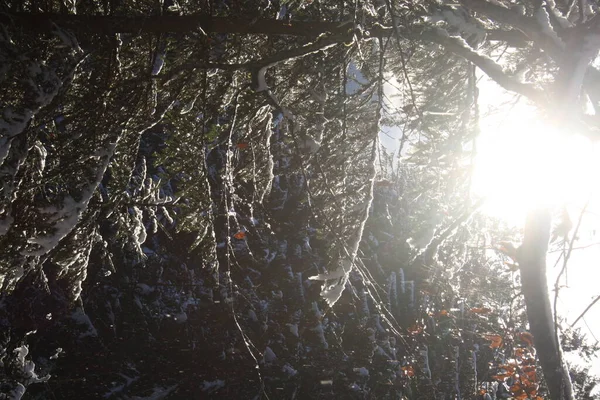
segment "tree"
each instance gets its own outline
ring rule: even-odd
[[[538,388],[526,345],[502,346],[501,326],[524,327],[506,298],[470,292],[468,276],[487,276],[485,252],[464,248],[472,239],[466,226],[478,206],[467,201],[470,169],[478,118],[475,65],[504,88],[524,96],[562,123],[596,137],[596,118],[582,112],[587,98],[596,107],[597,70],[593,67],[595,6],[580,2],[507,3],[465,0],[458,2],[367,2],[359,7],[345,2],[307,2],[300,5],[209,2],[205,8],[189,3],[143,1],[64,4],[29,2],[8,3],[2,16],[3,103],[0,148],[3,188],[0,214],[2,295],[13,307],[2,311],[7,334],[3,340],[6,392],[21,393],[35,376],[26,374],[26,333],[38,329],[73,336],[69,346],[79,357],[86,347],[117,354],[125,343],[139,344],[105,373],[128,378],[111,388],[96,368],[93,383],[76,383],[89,392],[117,397],[141,394],[142,382],[157,373],[135,361],[141,357],[151,365],[171,360],[168,345],[155,357],[145,352],[155,335],[175,344],[187,337],[185,348],[196,349],[200,337],[211,338],[200,346],[240,378],[257,366],[256,382],[236,382],[224,388],[215,366],[181,379],[171,374],[152,390],[181,395],[193,390],[196,377],[202,377],[205,392],[251,393],[317,396],[332,395],[428,398],[459,396],[474,398],[479,391],[533,397]],[[542,217],[528,225],[519,257],[527,313],[551,399],[573,398],[548,306],[534,299],[548,299],[547,287],[541,286],[549,225]],[[377,138],[384,124],[404,126],[400,149],[410,148],[409,165],[381,153]],[[483,365],[511,352],[521,354],[515,367],[494,362],[495,377]],[[386,99],[385,84],[396,76],[400,106]],[[500,45],[510,48],[506,68],[491,58]],[[291,21],[272,19],[275,12],[292,13]],[[396,223],[386,215],[390,208],[398,210]],[[516,73],[525,71],[528,82],[519,81]],[[499,310],[503,307],[511,312],[505,319]],[[416,205],[407,199],[425,199]]]

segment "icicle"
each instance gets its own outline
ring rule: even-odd
[[[37,139],[34,145],[34,146],[39,155],[40,159],[40,163],[39,167],[38,172],[41,176],[45,168],[46,164],[46,160],[48,152],[41,142]]]
[[[322,322],[322,314],[318,307],[317,303],[313,301],[312,305],[313,311],[318,322],[316,327],[312,328],[312,330],[316,332],[321,344],[324,349],[328,349],[329,347],[328,342],[326,341],[324,329]]]
[[[259,69],[259,70],[256,74],[256,81],[257,79],[256,85],[255,92],[260,92],[269,90],[269,88],[266,82],[266,72],[270,65],[269,65]]]
[[[271,348],[267,346],[263,354],[263,360],[262,360],[265,365],[269,365],[276,361],[277,357],[276,355]]]
[[[422,370],[425,375],[430,379],[431,379],[431,371],[429,366],[428,347],[427,345],[424,345],[422,350],[418,350],[421,357],[422,366]]]
[[[478,380],[477,361],[477,350],[475,349],[476,350],[471,350],[471,365],[473,370],[475,386],[477,386]]]
[[[286,363],[283,367],[282,370],[284,373],[290,377],[297,375],[298,371],[294,369],[290,364]]]
[[[454,346],[454,353],[455,375],[455,388],[457,399],[457,400],[461,400],[462,399],[460,389],[460,361],[459,357],[460,351],[458,346]]]
[[[399,270],[400,288],[402,294],[404,294],[406,293],[405,280],[405,276],[403,268],[400,268]]]
[[[367,292],[365,289],[360,292],[361,308],[362,311],[365,316],[370,317],[370,308],[369,308]]]
[[[397,288],[396,273],[392,271],[390,275],[388,286],[388,295],[390,303],[393,306],[397,306],[398,301],[397,294]]]
[[[295,274],[298,293],[298,295],[301,301],[302,304],[305,300],[305,296],[303,282],[302,272],[298,272]]]
[[[408,285],[409,301],[409,308],[414,309],[415,301],[415,288],[414,281],[407,281]]]
[[[272,188],[272,183],[275,177],[273,170],[274,170],[274,162],[273,155],[271,151],[271,139],[273,134],[272,123],[272,113],[268,112],[267,117],[265,133],[265,150],[267,154],[267,163],[266,170],[267,176],[265,179],[265,186],[260,194],[260,202],[263,203],[264,199],[270,192]]]
[[[137,207],[131,207],[131,211],[133,215],[133,225],[134,223],[133,232],[133,244],[139,255],[143,253],[141,249],[143,243],[146,241],[147,235],[144,223],[143,222],[143,212]]]

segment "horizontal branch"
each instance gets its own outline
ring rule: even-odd
[[[291,23],[282,20],[268,19],[250,19],[230,17],[214,17],[206,15],[164,15],[142,16],[115,16],[71,14],[36,13],[2,13],[0,17],[0,24],[12,23],[33,31],[49,31],[53,28],[53,24],[78,32],[101,34],[127,33],[131,34],[154,33],[183,33],[198,32],[215,33],[283,35],[314,37],[326,32],[339,33],[346,31],[353,26],[351,22],[309,21],[295,21]],[[375,26],[371,35],[375,36],[383,34],[385,28]]]

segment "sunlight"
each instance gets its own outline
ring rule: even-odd
[[[483,211],[491,216],[503,219],[509,224],[518,226],[523,223],[526,212],[533,207],[582,207],[592,193],[599,189],[598,180],[594,177],[600,166],[600,147],[580,136],[558,130],[542,121],[535,119],[532,110],[513,110],[512,115],[501,124],[490,121],[482,126],[482,133],[479,138],[472,190],[474,195],[488,198]]]
[[[597,267],[600,245],[597,234],[600,230],[600,181],[597,176],[600,166],[600,145],[570,132],[562,132],[537,118],[532,110],[523,106],[512,110],[510,118],[505,118],[499,123],[495,117],[483,120],[473,179],[472,191],[475,196],[487,197],[487,201],[482,211],[488,215],[497,218],[514,227],[523,227],[527,211],[535,207],[548,207],[554,211],[566,207],[575,226],[585,206],[585,214],[574,244],[574,251],[569,262],[569,272],[563,278],[558,305],[559,313],[571,324],[590,302],[590,293],[596,293],[597,281],[600,271]],[[548,254],[548,285],[552,287],[561,269],[562,261],[558,260],[566,245],[555,243]],[[591,310],[577,325],[596,342],[600,329],[600,306]],[[600,367],[595,367],[594,373],[600,372]]]

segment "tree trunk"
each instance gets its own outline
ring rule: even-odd
[[[548,388],[551,400],[573,400],[574,396],[570,378],[567,367],[562,359],[560,344],[557,340],[548,289],[546,274],[546,256],[550,232],[551,218],[548,210],[540,210],[530,212],[527,218],[523,243],[519,250],[519,261],[521,272],[522,289],[525,299],[527,315],[529,320],[530,330],[534,337],[534,343]]]

